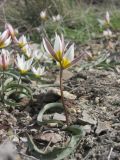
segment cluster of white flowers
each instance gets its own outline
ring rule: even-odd
[[[7,49],[3,49],[6,47],[11,44],[12,40],[13,41],[15,45],[19,47],[21,50],[21,55],[19,54],[18,53],[15,60],[15,64],[20,73],[20,74],[24,75],[28,73],[27,72],[31,70],[36,77],[40,77],[44,75],[45,71],[44,73],[45,68],[38,65],[38,68],[35,67],[33,62],[35,61],[39,61],[41,58],[43,54],[40,49],[32,49],[30,43],[28,43],[26,36],[22,35],[19,39],[17,39],[15,31],[11,25],[10,24],[6,24],[5,26],[6,30],[1,34],[0,39],[0,47],[2,50],[1,49],[0,60],[0,69],[4,71],[9,69],[9,66],[11,62],[10,60],[11,56],[11,54]]]
[[[58,22],[62,20],[62,16],[59,14],[55,15],[53,15],[52,18],[53,22]],[[47,17],[47,13],[46,10],[44,10],[40,12],[40,17],[42,20],[46,20],[48,16]]]

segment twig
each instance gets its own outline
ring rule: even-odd
[[[44,151],[45,154],[52,141],[52,137],[49,142]]]
[[[112,153],[113,149],[113,147],[111,147],[109,154],[107,158],[107,160],[110,160],[110,157]]]

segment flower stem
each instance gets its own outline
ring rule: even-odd
[[[63,84],[62,80],[63,70],[64,69],[60,68],[60,85],[61,99],[64,109],[66,118],[66,122],[68,126],[69,124],[68,115],[66,106],[65,105],[64,99],[63,88]]]
[[[4,75],[4,70],[3,70],[2,83],[1,82],[2,88],[2,101],[4,104],[4,77],[5,73]]]

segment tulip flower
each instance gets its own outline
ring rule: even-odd
[[[27,38],[23,35],[22,35],[17,42],[17,44],[21,49],[21,50],[25,55],[28,59],[32,57],[32,52],[30,46],[27,41]]]
[[[26,45],[28,44],[26,36],[22,35],[19,39],[18,42],[17,42],[19,47],[22,48]]]
[[[81,58],[81,54],[80,57],[74,59],[74,44],[71,45],[67,51],[65,51],[67,47],[67,44],[65,47],[64,42],[64,40],[63,35],[61,38],[56,34],[54,46],[54,48],[52,47],[50,43],[46,38],[44,39],[43,40],[43,44],[46,51],[50,56],[51,57],[55,60],[56,60],[59,65],[60,65],[61,69],[65,69],[71,66],[77,62]]]
[[[4,48],[8,46],[11,42],[11,37],[9,36],[9,32],[10,31],[6,30],[0,35],[0,48]]]
[[[23,54],[20,58],[20,55],[18,54],[16,59],[16,63],[15,61],[17,67],[20,72],[20,74],[24,75],[31,69],[32,61],[33,63],[33,58],[29,59],[30,60],[25,60],[25,56]]]
[[[6,22],[5,27],[9,32],[10,35],[13,39],[15,36],[15,31],[12,26],[11,24],[7,23]]]
[[[0,56],[0,67],[3,71],[7,70],[10,63],[10,54],[8,50],[2,49]]]
[[[100,25],[100,27],[102,27],[109,28],[110,24],[110,16],[108,11],[107,11],[104,19],[103,20],[99,19],[98,20],[98,21]]]
[[[31,67],[33,68],[31,69],[36,78],[38,78],[44,75],[45,71],[44,73],[45,68],[43,67],[44,68],[39,67],[36,69],[35,67]]]
[[[52,16],[53,22],[59,22],[62,18],[59,14],[56,16]]]
[[[107,10],[105,17],[105,21],[107,26],[108,25],[109,27],[110,21],[110,16],[108,11]]]
[[[9,32],[9,34],[14,42],[17,43],[18,43],[18,41],[16,37],[16,35],[18,32],[18,30],[14,29],[11,24],[7,23],[6,22],[5,27]]]
[[[46,11],[41,11],[40,14],[41,19],[44,20],[48,17],[47,16]]]
[[[0,69],[2,69],[2,74],[3,72],[1,83],[2,92],[1,95],[1,99],[4,103],[4,71],[6,71],[7,70],[10,63],[10,55],[9,51],[8,51],[4,49],[2,49],[0,56]]]

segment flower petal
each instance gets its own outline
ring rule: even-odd
[[[11,24],[7,23],[5,25],[6,30],[7,29],[8,29],[10,34],[13,39],[14,39],[15,35],[15,31],[12,26]]]
[[[54,46],[54,51],[57,52],[61,52],[61,54],[63,50],[62,47],[62,43],[60,37],[56,34]]]
[[[6,40],[9,36],[9,30],[5,30],[0,37],[0,43]]]
[[[74,44],[72,44],[65,54],[64,57],[65,58],[69,60],[71,63],[73,61],[74,57]]]
[[[51,56],[55,58],[55,54],[54,50],[51,45],[49,41],[45,38],[43,40],[43,44],[45,49],[47,53],[53,55]]]

